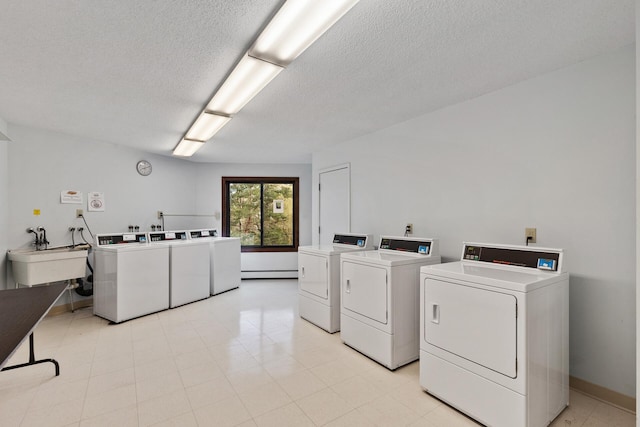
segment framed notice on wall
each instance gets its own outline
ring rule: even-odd
[[[104,193],[100,192],[89,192],[88,195],[88,203],[87,207],[88,211],[93,211],[97,212],[101,211],[105,211],[105,206]]]

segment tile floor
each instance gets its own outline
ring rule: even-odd
[[[297,282],[293,280],[265,281],[243,281],[241,288],[200,302],[115,325],[92,315],[91,308],[44,319],[35,332],[36,358],[54,357],[61,364],[61,376],[55,377],[51,363],[0,373],[0,426],[268,426],[474,426],[474,422],[423,392],[418,383],[418,362],[392,372],[341,344],[339,333],[329,334],[299,318],[297,311]],[[635,415],[572,391],[571,404],[552,425],[557,426],[635,426]],[[27,360],[28,344],[22,346],[9,363],[21,363]]]

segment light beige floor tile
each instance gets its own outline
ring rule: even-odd
[[[138,406],[139,426],[146,426],[151,425],[171,419],[183,414],[191,412],[191,408],[186,394],[184,390],[180,390],[167,394],[139,403]]]
[[[312,421],[317,425],[323,425],[351,411],[354,407],[348,403],[334,391],[329,388],[326,388],[312,395],[308,396],[296,401],[297,404]]]
[[[71,423],[80,421],[82,412],[82,402],[73,400],[67,401],[39,409],[33,409],[28,411],[20,425],[24,427],[39,427],[44,426],[53,427],[64,426]]]
[[[333,385],[358,375],[358,370],[353,367],[352,365],[347,363],[343,360],[336,360],[311,368],[310,371],[328,385]]]
[[[389,391],[388,394],[401,403],[422,416],[433,410],[442,404],[442,402],[427,393],[417,384],[413,382],[409,382]]]
[[[423,418],[436,427],[467,427],[476,426],[480,425],[447,405],[441,405],[424,416]]]
[[[308,370],[299,371],[287,376],[277,379],[278,384],[280,385],[293,400],[297,400],[301,398],[312,394],[327,387],[327,385]]]
[[[238,393],[242,392],[274,381],[274,380],[265,369],[258,365],[250,368],[241,370],[227,374],[227,378]]]
[[[101,358],[97,360],[94,360],[91,372],[91,376],[96,376],[108,373],[114,372],[133,367],[134,363],[133,353],[125,353],[113,357],[107,358]]]
[[[136,364],[135,369],[135,375],[136,381],[142,381],[147,379],[178,372],[178,369],[173,358],[165,356],[166,357],[151,360],[146,363]]]
[[[330,387],[334,391],[347,403],[354,408],[367,403],[383,395],[384,391],[373,384],[366,378],[360,375],[358,375],[336,384]]]
[[[91,377],[88,381],[88,386],[86,391],[86,395],[89,396],[106,392],[116,388],[127,386],[135,383],[135,377],[134,368],[128,368],[123,370]]]
[[[192,407],[194,409],[209,405],[228,398],[237,397],[235,390],[225,377],[220,377],[212,380],[186,388],[186,392]]]
[[[275,382],[270,382],[245,391],[238,394],[244,405],[252,416],[254,417],[283,406],[293,401],[285,391]]]
[[[400,386],[410,381],[409,377],[401,374],[397,371],[391,371],[380,365],[378,365],[362,373],[361,375],[366,377],[371,383],[382,389],[389,390]]]
[[[180,370],[186,369],[195,366],[205,365],[209,365],[215,363],[213,357],[207,347],[203,347],[202,349],[191,352],[186,352],[179,355],[175,357],[175,361],[178,368]]]
[[[327,427],[370,427],[373,425],[371,421],[357,410],[352,411],[324,425]]]
[[[301,371],[307,370],[307,368],[303,365],[290,356],[288,355],[275,360],[271,360],[267,362],[262,365],[272,377],[276,379],[280,379],[284,378]]]
[[[40,386],[37,393],[30,406],[30,410],[42,409],[69,401],[82,402],[86,393],[89,379],[85,379],[69,382],[60,381],[60,377],[53,377],[48,380],[43,382]]]
[[[114,426],[123,427],[138,427],[138,418],[137,405],[131,405],[124,408],[117,409],[117,410],[94,417],[82,420],[80,424],[81,427],[110,427]]]
[[[87,396],[84,401],[82,419],[91,418],[129,406],[137,403],[136,398],[136,385],[129,385],[91,396]]]
[[[197,421],[193,412],[189,412],[159,423],[153,425],[153,427],[198,427]]]
[[[199,426],[214,426],[218,427],[233,426],[251,420],[251,416],[238,397],[232,397],[194,410],[194,412]]]
[[[359,407],[357,409],[362,415],[369,419],[372,425],[381,426],[387,426],[392,427],[402,425],[407,425],[417,421],[420,417],[419,414],[396,400],[392,397],[387,395],[379,398],[369,403]]]
[[[598,402],[588,420],[595,419],[607,423],[612,426],[619,427],[634,427],[636,424],[635,415],[623,410],[601,402]]]
[[[255,423],[260,427],[277,427],[290,426],[303,427],[308,426],[312,427],[314,424],[295,403],[291,403],[264,414],[254,418]]]
[[[136,389],[137,399],[138,403],[177,391],[184,390],[184,388],[181,377],[178,372],[170,372],[170,373],[153,377],[151,377],[136,383]]]
[[[179,370],[182,381],[185,387],[188,387],[219,378],[224,376],[224,374],[212,359],[208,364],[197,365]]]

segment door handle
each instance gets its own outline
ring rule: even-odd
[[[350,280],[348,279],[346,279],[346,284],[345,291],[346,293],[350,293],[351,291],[351,287]]]
[[[440,322],[440,308],[439,304],[435,303],[432,303],[432,315],[431,322],[435,324],[439,324]]]
[[[305,269],[303,265],[301,268],[302,276],[302,278],[305,278]]]

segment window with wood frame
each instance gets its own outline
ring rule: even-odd
[[[276,252],[297,251],[299,238],[298,237],[298,190],[299,178],[295,177],[222,177],[223,211],[223,236],[240,237],[242,252]]]

